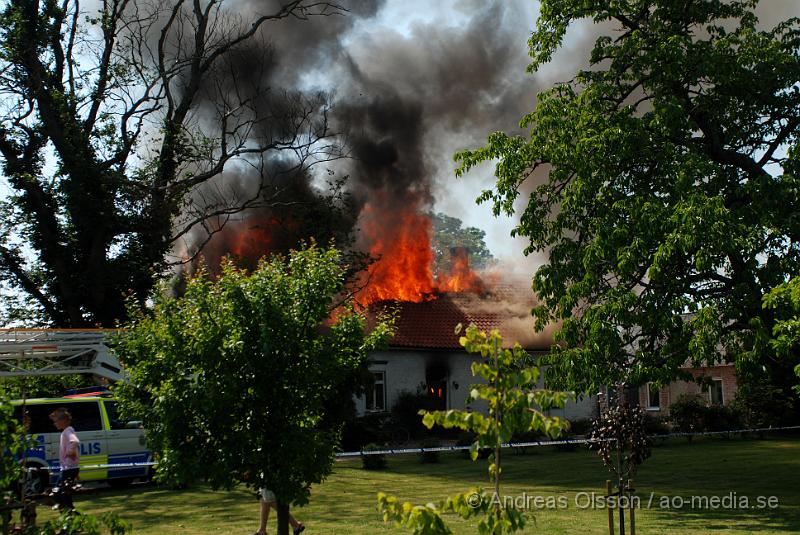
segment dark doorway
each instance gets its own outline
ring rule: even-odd
[[[439,364],[432,364],[427,367],[426,372],[426,393],[429,399],[431,410],[447,410],[447,387],[449,372],[446,366]]]

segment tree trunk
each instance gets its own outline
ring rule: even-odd
[[[277,507],[277,520],[278,526],[277,535],[289,535],[289,505],[284,503],[278,502]]]

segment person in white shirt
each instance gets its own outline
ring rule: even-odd
[[[74,509],[71,494],[71,489],[79,474],[80,442],[71,424],[71,415],[67,409],[62,407],[55,410],[49,415],[56,428],[61,431],[59,453],[59,458],[61,470],[61,479],[59,485],[60,492],[53,494],[60,509]]]

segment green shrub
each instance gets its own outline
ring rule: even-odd
[[[567,427],[561,431],[559,435],[552,438],[555,440],[571,440],[577,438],[573,431],[573,426],[574,422],[569,421]],[[556,450],[569,452],[577,450],[577,444],[571,443],[566,443],[564,444],[558,444],[555,446]],[[579,420],[577,422],[588,422],[588,428],[586,431],[591,431],[591,422]],[[584,424],[580,423],[579,426]]]
[[[344,451],[357,451],[362,449],[365,445],[373,443],[380,443],[387,440],[386,433],[382,430],[381,423],[381,415],[373,414],[368,414],[364,416],[353,418],[345,423],[342,432],[341,446]]]
[[[569,433],[571,437],[583,437],[591,433],[593,421],[589,419],[577,419],[575,420],[570,420]]]
[[[407,429],[411,438],[418,438],[427,434],[428,430],[422,425],[422,418],[419,414],[419,410],[432,410],[431,399],[423,392],[417,394],[407,391],[403,391],[398,394],[397,400],[391,409],[391,416],[396,425]]]
[[[658,416],[650,414],[647,414],[644,419],[644,424],[647,435],[651,436],[668,435],[670,432],[670,428],[668,424],[668,418],[660,415]]]
[[[671,404],[669,410],[669,417],[675,431],[685,433],[700,432],[704,430],[705,416],[707,407],[703,398],[698,395],[694,395],[684,394]]]
[[[522,443],[542,441],[550,440],[547,436],[540,432],[530,431],[529,432],[521,433],[514,435],[511,442],[518,443]],[[514,450],[516,454],[523,455],[529,452],[536,452],[536,447],[527,447],[523,446],[521,447],[515,447]]]
[[[741,385],[731,406],[738,415],[743,426],[749,428],[765,428],[797,424],[798,417],[793,397],[781,389],[764,380],[745,383]]]
[[[476,439],[476,435],[472,433],[466,432],[462,432],[456,439],[455,445],[459,447],[469,447]],[[468,450],[460,450],[461,455],[465,458],[469,459],[470,455]]]
[[[675,431],[687,433],[700,432],[711,432],[730,431],[742,427],[742,423],[739,410],[735,407],[712,405],[707,405],[704,397],[700,395],[683,395],[674,403],[670,407],[670,419]]]
[[[440,451],[423,451],[419,453],[419,458],[422,463],[438,463],[440,460]],[[419,446],[424,449],[429,448],[436,448],[441,447],[441,442],[435,438],[427,438],[420,442]]]
[[[381,454],[374,454],[372,455],[362,455],[362,467],[366,470],[381,470],[386,468],[387,464],[385,455]],[[366,445],[361,452],[379,451],[384,450],[386,447],[373,443]]]
[[[456,446],[464,446],[469,447],[478,439],[476,434],[468,432],[461,432],[456,439]],[[487,459],[491,453],[491,448],[483,448],[479,450],[478,459]],[[465,458],[470,459],[470,450],[462,450],[461,453]]]
[[[132,531],[131,525],[112,513],[104,513],[96,517],[91,515],[79,514],[74,511],[64,511],[58,518],[49,521],[39,528],[29,528],[28,533],[38,535],[99,535],[106,532],[110,535],[124,535]]]
[[[665,443],[671,430],[669,424],[668,417],[659,415],[646,414],[643,421],[646,435],[651,438],[654,446]]]
[[[711,405],[705,408],[703,415],[703,431],[728,431],[742,428],[739,415],[737,411],[730,407],[726,406]]]
[[[672,430],[670,425],[669,416],[661,414],[657,415],[647,413],[645,416],[643,421],[646,434],[653,439],[653,445],[662,445],[667,439]]]

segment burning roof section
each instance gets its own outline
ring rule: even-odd
[[[389,307],[397,310],[396,334],[389,343],[392,348],[445,350],[460,350],[459,338],[461,334],[455,334],[456,325],[460,324],[465,328],[474,323],[480,330],[487,331],[498,329],[503,336],[505,346],[512,346],[516,341],[529,351],[548,351],[553,342],[552,331],[549,327],[545,332],[535,332],[533,319],[530,312],[536,302],[531,298],[521,301],[519,295],[531,295],[531,290],[522,286],[497,286],[483,294],[467,293],[442,293],[436,299],[419,302],[400,301],[396,302],[382,302],[369,307],[375,312]]]

